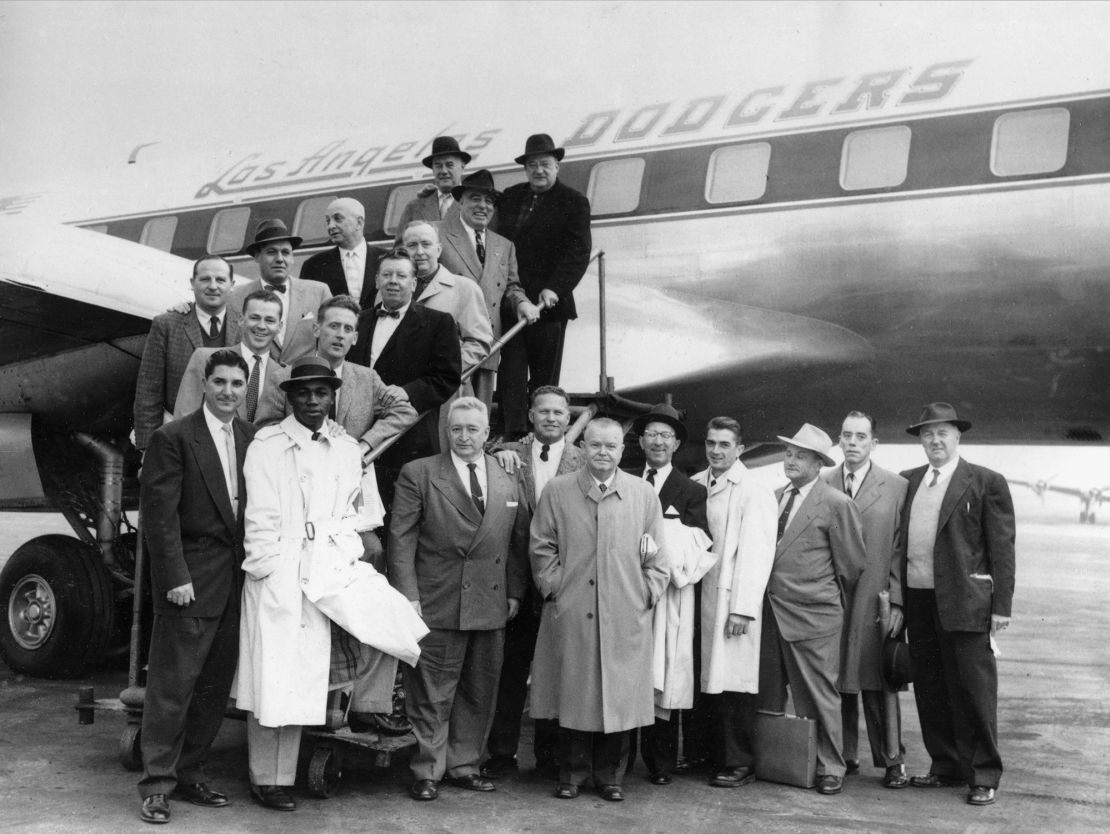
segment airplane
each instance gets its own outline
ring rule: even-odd
[[[1042,479],[1032,482],[1016,479],[1008,479],[1011,484],[1025,486],[1033,490],[1043,503],[1045,494],[1052,492],[1079,498],[1080,506],[1079,524],[1096,524],[1096,512],[1104,501],[1110,501],[1110,486],[1096,487],[1072,487],[1052,484],[1053,478]]]
[[[676,463],[701,462],[699,427],[717,413],[738,417],[749,443],[792,433],[803,421],[833,427],[849,409],[864,408],[876,417],[880,434],[908,424],[923,402],[946,399],[975,424],[975,437],[993,443],[1100,444],[1110,437],[1110,234],[1110,74],[1100,61],[1078,73],[1016,73],[1012,60],[956,54],[925,63],[868,67],[867,71],[787,79],[771,85],[696,90],[684,98],[553,115],[549,124],[446,125],[437,131],[315,138],[296,146],[177,156],[169,143],[141,145],[85,188],[0,194],[0,509],[58,509],[71,521],[76,537],[41,537],[21,545],[0,574],[0,597],[9,616],[0,632],[0,656],[15,670],[37,675],[74,676],[109,650],[126,624],[134,586],[133,475],[139,459],[127,440],[134,383],[148,320],[185,296],[189,261],[209,252],[227,255],[242,278],[255,275],[243,249],[261,218],[281,217],[304,240],[299,259],[327,246],[322,209],[336,196],[352,196],[366,205],[368,242],[387,245],[404,204],[428,182],[420,161],[435,135],[450,133],[504,187],[523,178],[513,160],[528,134],[544,129],[568,150],[559,177],[591,199],[596,259],[577,291],[581,317],[569,325],[561,382],[577,399],[617,413],[626,401],[652,403],[671,395],[693,430]],[[605,309],[601,312],[599,278],[603,268]]]

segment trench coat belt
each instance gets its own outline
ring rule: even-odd
[[[303,526],[284,527],[279,535],[282,540],[314,541],[317,537],[324,538],[339,534],[356,532],[357,519],[353,518],[336,519],[332,518],[326,518],[313,521],[306,521]]]

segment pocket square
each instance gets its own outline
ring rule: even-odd
[[[666,508],[663,514],[664,518],[668,518],[673,519],[680,518],[680,514],[676,508],[672,504]]]
[[[507,501],[505,505],[509,508],[515,508],[519,506],[519,502],[515,501]]]

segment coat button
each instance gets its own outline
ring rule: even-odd
[[[471,583],[467,582],[462,585],[463,590],[467,590],[470,588],[470,584]]]
[[[500,564],[500,558],[498,557],[499,558],[495,558],[495,564]]]
[[[588,619],[592,619],[593,618],[593,614],[594,613],[590,612],[586,614]]]
[[[492,587],[493,590],[497,590],[499,587],[499,585],[498,584],[494,584]]]
[[[590,580],[589,581],[589,585],[591,586],[595,585],[595,581],[592,579]]]

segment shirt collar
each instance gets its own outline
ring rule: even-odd
[[[549,457],[553,459],[561,456],[566,444],[565,436],[556,441],[549,444]],[[532,445],[534,456],[538,456],[542,451],[543,441],[534,438]]]
[[[239,345],[241,355],[247,363],[249,370],[253,368],[254,352],[244,342],[240,342]],[[269,354],[268,350],[257,354],[261,360],[261,366],[265,367]]]
[[[931,464],[929,464],[929,469],[937,468],[939,472],[938,480],[946,480],[952,475],[960,460],[958,453],[947,463],[939,467],[935,467]]]
[[[410,298],[410,302],[397,309],[398,316],[397,319],[398,322],[403,319],[412,303]],[[384,310],[384,303],[380,302],[375,305],[375,317],[378,306],[379,307]]]
[[[206,423],[213,436],[219,436],[225,423],[212,413],[206,405],[202,405],[202,409]]]
[[[467,469],[470,463],[476,464],[476,471],[485,473],[485,456],[484,454],[475,461],[468,462],[463,459],[452,450],[450,453],[452,460],[456,468],[462,470]]]
[[[214,317],[201,309],[199,306],[194,306],[194,310],[198,320],[203,330],[207,333],[210,328],[210,320]],[[222,319],[226,312],[226,309],[216,314],[216,317],[220,318],[222,323]]]
[[[297,420],[294,415],[290,414],[281,424],[286,433],[300,446],[308,446],[312,441],[313,432]],[[320,430],[321,434],[320,437],[326,439],[327,417]]]
[[[656,468],[656,483],[661,483],[666,480],[673,468],[673,463],[669,463],[661,467]],[[646,479],[648,470],[656,467],[651,467],[650,464],[645,464],[642,475],[643,478]]]
[[[347,257],[346,252],[355,252],[360,258],[364,260],[367,252],[367,244],[364,238],[354,245],[351,249],[346,249],[342,247],[339,247],[344,258]]]
[[[857,485],[861,484],[868,473],[869,473],[872,463],[869,458],[858,470],[853,473],[853,483]],[[843,478],[846,479],[850,471],[845,465],[843,472]]]

